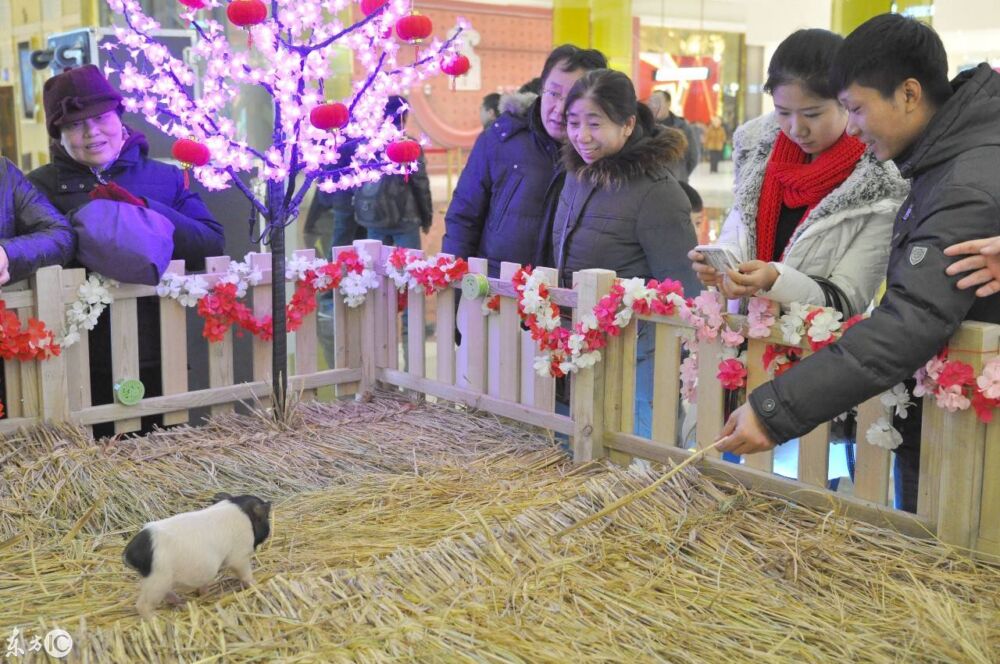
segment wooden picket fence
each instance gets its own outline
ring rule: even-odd
[[[637,316],[602,353],[602,362],[572,376],[570,415],[556,413],[555,381],[534,372],[535,343],[520,325],[515,292],[510,280],[520,266],[504,262],[499,279],[490,279],[491,295],[501,295],[499,315],[483,316],[481,300],[461,299],[456,311],[457,287],[429,297],[411,290],[407,303],[407,330],[401,330],[395,287],[382,271],[391,248],[369,240],[355,242],[355,249],[371,257],[379,272],[380,285],[360,308],[349,309],[338,296],[334,301],[334,367],[320,372],[316,313],[311,314],[294,336],[295,360],[289,386],[308,399],[322,386],[335,386],[337,395],[365,394],[377,386],[402,389],[415,396],[432,396],[569,436],[577,463],[606,457],[623,465],[636,458],[675,464],[692,454],[679,435],[681,345],[679,335],[688,325],[677,316]],[[853,495],[827,490],[830,426],[822,425],[800,439],[797,480],[774,473],[772,454],[753,455],[736,465],[709,454],[699,465],[703,472],[822,509],[829,509],[920,537],[933,536],[984,557],[1000,559],[1000,421],[984,426],[971,410],[949,413],[931,404],[924,410],[918,514],[895,511],[890,505],[890,451],[859,441]],[[234,384],[232,331],[223,341],[209,344],[209,389],[188,390],[186,312],[176,301],[159,300],[164,396],[150,397],[133,406],[91,404],[87,338],[47,361],[5,362],[7,419],[0,420],[0,433],[45,421],[71,421],[84,425],[114,421],[117,433],[138,430],[140,416],[163,414],[166,425],[188,421],[188,409],[209,406],[216,412],[232,408],[235,401],[266,400],[270,392],[270,343],[253,339],[253,382]],[[23,290],[4,290],[3,301],[23,318],[37,317],[53,330],[61,330],[65,307],[75,300],[83,270],[41,269]],[[138,377],[136,298],[156,294],[153,287],[124,285],[112,290],[112,372],[117,380]],[[699,342],[696,447],[710,446],[722,429],[724,391],[715,374],[720,341]],[[655,327],[653,422],[651,439],[632,434],[638,319]],[[574,275],[573,289],[551,288],[552,301],[579,316],[590,311],[615,282],[614,272],[587,269]],[[971,363],[978,374],[1000,347],[1000,326],[966,322],[950,342],[951,357]],[[270,313],[270,255],[254,254],[252,260],[265,277],[250,295],[255,316]],[[771,339],[749,340],[748,390],[767,380],[760,360],[767,343],[783,343],[778,333]],[[859,407],[859,438],[884,411],[877,397]],[[208,259],[205,277],[210,284],[226,273],[229,257]],[[428,345],[426,322],[433,304],[436,338]],[[485,259],[469,259],[470,272],[486,274]],[[405,335],[405,364],[401,366],[399,348]],[[183,262],[173,262],[169,269],[183,274]],[[455,344],[456,322],[462,342]],[[435,362],[426,361],[429,347]]]

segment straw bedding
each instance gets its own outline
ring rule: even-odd
[[[1000,662],[1000,569],[967,561],[943,548],[708,480],[687,468],[647,497],[560,539],[555,534],[615,500],[654,482],[660,470],[622,469],[597,463],[575,469],[550,440],[492,417],[383,395],[369,403],[300,404],[292,426],[280,428],[253,417],[226,415],[203,428],[182,428],[117,443],[94,443],[72,427],[50,427],[0,441],[0,646],[15,626],[34,634],[58,625],[76,638],[73,659],[100,662],[346,662],[350,661],[565,662],[617,661],[728,662]],[[248,589],[226,577],[181,608],[160,607],[155,620],[142,624],[133,610],[138,577],[121,565],[122,546],[143,522],[203,506],[218,490],[255,493],[274,501],[273,535],[255,557],[256,585]]]

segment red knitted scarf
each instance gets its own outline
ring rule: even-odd
[[[865,145],[857,139],[845,134],[832,146],[811,162],[807,161],[809,155],[780,131],[767,165],[758,205],[756,234],[757,244],[757,259],[770,262],[774,256],[776,231],[782,206],[790,208],[808,207],[799,222],[806,218],[815,206],[850,175],[865,150]]]

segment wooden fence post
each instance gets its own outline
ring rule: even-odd
[[[233,331],[231,325],[219,342],[208,342],[209,387],[216,388],[229,386],[234,384],[233,339]],[[226,273],[231,261],[229,256],[206,257],[205,268],[207,273]],[[216,415],[233,412],[235,406],[231,403],[226,403],[211,406],[211,415]]]
[[[314,373],[318,370],[318,356],[319,350],[318,338],[317,313],[315,310],[303,318],[302,323],[298,330],[294,332],[295,340],[294,369],[290,371],[290,375],[306,375]],[[310,248],[294,251],[294,257],[311,261],[316,259],[315,249]],[[316,391],[311,389],[302,390],[301,401],[311,401],[315,399]]]
[[[39,375],[40,417],[45,421],[67,421],[70,412],[68,395],[65,358],[61,354],[40,362]],[[34,301],[36,316],[49,330],[58,331],[62,329],[65,315],[61,274],[62,268],[58,266],[50,266],[39,269],[35,274]]]
[[[385,305],[384,296],[387,278],[381,272],[380,260],[382,243],[376,240],[356,240],[354,246],[360,256],[368,256],[371,260],[373,269],[380,273],[378,289],[368,293],[363,306],[363,316],[360,342],[361,346],[361,361],[362,375],[357,398],[368,398],[376,385],[376,359],[385,355],[377,355],[378,351],[384,351],[384,333],[381,341],[383,345],[380,349],[376,337],[378,329],[384,331],[385,320],[378,322],[380,314],[384,320]]]
[[[937,519],[937,535],[943,542],[969,549],[976,549],[979,542],[981,518],[984,514],[994,516],[999,512],[995,505],[984,505],[984,499],[997,495],[996,483],[1000,480],[1000,469],[995,468],[996,452],[991,443],[990,456],[995,466],[987,468],[987,426],[979,421],[973,409],[943,414],[943,431],[924,438],[923,443],[938,442],[940,446],[939,469],[940,480]],[[974,322],[965,322],[949,342],[949,358],[971,364],[977,376],[982,372],[985,353],[997,350],[1000,339],[1000,326]],[[927,403],[929,407],[936,408],[935,404]]]
[[[481,310],[481,303],[477,300],[461,298],[458,311],[458,322],[462,337],[458,349],[455,373],[455,386],[480,393],[485,392],[486,382],[487,353],[490,351],[486,331],[486,321]],[[471,257],[468,261],[470,273],[487,275],[488,264],[486,259]]]
[[[162,380],[162,396],[188,392],[188,351],[186,317],[186,309],[173,298],[159,298],[160,328],[160,349]],[[174,425],[188,422],[189,414],[186,410],[163,414],[163,425]],[[175,260],[169,263],[166,273],[183,275],[185,271],[185,261]]]
[[[574,423],[573,454],[574,462],[581,463],[606,456],[603,439],[604,435],[604,410],[603,406],[605,362],[598,362],[595,366],[578,371],[573,377],[571,392],[571,412]],[[573,288],[578,292],[578,306],[574,313],[574,322],[593,310],[600,299],[610,291],[616,276],[612,271],[600,269],[589,269],[573,273]]]
[[[449,287],[438,293],[436,302],[437,312],[435,324],[435,334],[437,347],[436,370],[436,380],[447,385],[452,385],[455,381],[455,366],[456,352],[454,340],[456,313],[455,306],[456,290]],[[451,259],[452,255],[439,253],[437,257]]]
[[[261,284],[252,288],[252,307],[254,316],[258,318],[267,315],[284,315],[284,312],[272,312],[272,288],[284,288],[285,279],[283,274],[279,275],[271,274],[271,280],[264,279]],[[253,377],[255,381],[271,381],[273,342],[265,341],[255,336],[252,341],[253,353]],[[258,269],[265,275],[270,274],[271,268],[271,258],[269,253],[250,253],[251,267]],[[264,407],[270,406],[272,401],[270,396],[262,396],[259,400]]]

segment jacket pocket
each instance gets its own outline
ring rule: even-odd
[[[516,171],[512,171],[506,180],[504,188],[501,191],[495,205],[491,205],[491,209],[487,226],[492,231],[499,230],[502,226],[512,202],[523,181],[523,176]]]

